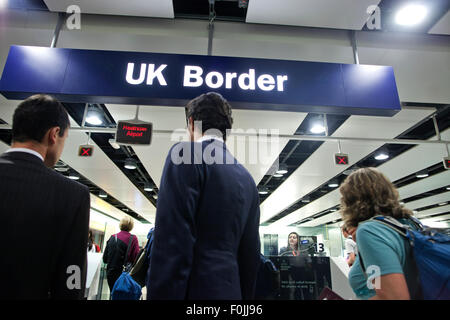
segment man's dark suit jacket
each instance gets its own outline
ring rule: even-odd
[[[201,143],[183,142],[175,145],[169,153],[164,168],[158,197],[154,239],[147,281],[147,299],[152,300],[190,299],[227,300],[254,299],[257,273],[260,259],[259,221],[260,217],[258,192],[254,181],[246,169],[234,159],[221,141],[210,139]],[[233,164],[211,164],[209,159],[211,154],[219,158],[221,156]],[[196,164],[179,163],[179,154],[188,162],[196,160]],[[202,162],[202,152],[205,157]]]
[[[83,298],[85,288],[90,199],[88,188],[46,167],[41,159],[31,154],[20,152],[11,152],[0,155],[0,210],[3,239],[0,243],[0,253],[1,257],[0,270],[2,277],[0,287],[0,299],[76,299]],[[78,266],[78,271],[70,266]]]

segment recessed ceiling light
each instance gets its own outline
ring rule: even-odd
[[[383,151],[381,152],[374,156],[376,157],[373,157],[377,160],[385,160],[389,158],[389,156],[387,152]]]
[[[116,149],[120,149],[120,145],[117,143],[115,139],[109,139],[108,141],[113,148]]]
[[[281,164],[279,167],[279,168],[276,172],[276,174],[280,174],[282,175],[287,173],[288,172],[287,167],[285,164]]]
[[[102,198],[107,198],[107,196],[106,192],[102,191],[99,192],[99,197]]]
[[[72,173],[68,175],[68,178],[74,180],[79,180],[80,178],[80,176],[74,173]]]
[[[421,23],[427,15],[428,10],[425,6],[417,4],[411,4],[401,8],[397,13],[395,19],[396,23],[400,25],[407,26],[411,26],[416,25]]]
[[[283,174],[277,174],[279,173],[272,175],[277,178],[283,177]]]
[[[332,180],[328,183],[329,188],[330,187],[331,188],[335,188],[339,186],[339,184],[337,180],[334,179]]]
[[[416,172],[416,177],[419,178],[424,178],[429,176],[428,172],[426,170],[422,170],[424,171],[421,171],[417,173]]]
[[[86,122],[92,125],[101,125],[103,122],[99,113],[100,112],[94,111],[90,111],[86,117]]]
[[[265,195],[269,193],[269,191],[267,187],[263,187],[258,190],[260,191],[258,191],[260,195]]]
[[[127,159],[126,159],[124,167],[127,169],[132,170],[136,169],[137,168],[136,161],[133,159],[129,158]]]
[[[305,203],[309,203],[310,201],[310,197],[308,196],[304,197],[303,197],[301,201],[301,202]]]
[[[324,133],[325,131],[325,127],[321,124],[315,123],[317,124],[315,124],[310,128],[310,132],[316,134]]]
[[[149,192],[153,191],[153,189],[150,184],[151,183],[145,183],[144,188],[144,190]]]

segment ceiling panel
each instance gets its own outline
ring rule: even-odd
[[[187,139],[185,128],[186,128],[184,107],[141,106],[139,113],[139,119],[152,122],[154,130],[178,130],[173,134],[155,134],[150,146],[132,146],[136,153],[155,183],[159,186],[164,163],[171,146],[183,138]],[[227,147],[251,174],[257,184],[272,165],[288,141],[287,139],[271,140],[260,139],[257,145],[258,159],[253,159],[249,155],[255,145],[250,146],[250,138],[243,139],[232,136],[227,140]],[[282,134],[293,134],[305,117],[306,113],[300,113],[265,111],[241,110],[234,109],[233,114],[233,130],[240,129],[244,132],[263,132],[259,130],[277,130]],[[134,118],[136,106],[130,105],[118,105],[108,104],[107,107],[115,121]]]
[[[379,0],[338,0],[285,0],[277,2],[270,0],[260,0],[256,1],[249,1],[246,22],[251,23],[286,25],[342,29],[361,30],[368,18],[367,9],[370,5],[378,5]]]
[[[450,35],[450,11],[448,11],[429,31],[428,33],[431,34]]]
[[[338,147],[336,142],[325,142],[277,189],[261,204],[261,221],[263,222],[280,212],[305,195],[309,193],[341,172],[345,170],[348,166],[342,167],[331,165],[333,160],[333,154],[338,152]],[[354,137],[385,138],[390,139],[395,137],[414,125],[432,113],[433,109],[404,109],[391,118],[383,117],[355,116],[351,117],[339,127],[333,135],[335,137]],[[342,152],[349,154],[350,163],[355,163],[381,146],[383,143],[352,142],[345,141],[341,142]]]
[[[70,5],[77,5],[81,8],[81,13],[114,15],[137,16],[147,17],[170,18],[174,18],[174,13],[172,0],[129,0],[125,1],[119,0],[79,0],[75,2],[72,0],[44,0],[50,11],[65,12]]]
[[[442,206],[433,208],[428,210],[421,211],[415,216],[421,219],[429,216],[447,212],[450,212],[450,205],[445,205],[447,206]]]
[[[382,172],[392,181],[396,180],[430,166],[438,162],[445,154],[445,150],[442,145],[420,145],[407,151],[395,158],[377,167]],[[294,212],[290,215],[276,222],[277,225],[288,225],[327,209],[340,203],[340,194],[339,190],[334,190],[323,197]],[[450,170],[446,171],[404,186],[398,189],[400,198],[403,199],[432,190],[449,185],[450,177]],[[321,218],[301,225],[306,227],[311,226],[317,226],[321,224],[330,222],[336,219],[336,215],[326,215]],[[443,140],[450,140],[450,128],[440,135]],[[428,197],[424,199],[425,206],[435,204]],[[411,207],[412,202],[408,202],[405,207],[413,209],[418,207]],[[408,165],[403,164],[408,163]]]
[[[424,207],[431,205],[434,205],[445,202],[450,201],[450,192],[445,192],[440,194],[428,197],[418,200],[407,203],[407,207],[412,210]]]

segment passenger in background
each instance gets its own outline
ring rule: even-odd
[[[345,242],[346,260],[350,268],[354,263],[357,255],[357,247],[356,243],[353,239],[352,235],[351,234],[352,230],[354,232],[355,228],[350,228],[343,224],[342,228],[342,232],[345,239]]]
[[[94,241],[92,230],[89,230],[88,241],[88,252],[92,252],[96,253],[100,252],[100,248]]]
[[[288,236],[288,241],[287,246],[280,249],[280,251],[279,255],[288,256],[298,256],[300,252],[299,249],[300,248],[299,243],[299,235],[295,232],[291,232]]]
[[[154,238],[147,283],[147,299],[152,300],[189,299],[228,300],[253,299],[260,260],[259,219],[259,195],[254,181],[249,173],[228,151],[225,143],[227,131],[232,127],[231,107],[221,95],[216,93],[206,93],[188,102],[185,110],[190,142],[180,142],[172,147],[165,162],[157,204]]]
[[[134,226],[133,218],[126,216],[119,222],[120,232],[111,236],[106,245],[103,256],[103,261],[107,266],[107,282],[111,292],[116,281],[122,273],[124,264],[133,263],[138,255],[139,251],[139,245],[137,237],[130,233]],[[125,256],[126,253],[129,246],[130,246],[129,252],[127,258]]]
[[[418,276],[418,271],[411,252],[412,248],[407,240],[394,230],[383,224],[369,219],[377,215],[393,217],[403,224],[407,224],[416,229],[416,225],[409,218],[412,212],[400,205],[398,192],[388,178],[375,168],[362,168],[349,175],[340,187],[341,199],[341,212],[346,226],[357,228],[355,240],[358,248],[358,255],[353,266],[350,270],[349,277],[350,284],[358,298],[364,299],[398,299],[405,300],[422,298]]]
[[[70,124],[67,112],[59,101],[48,95],[34,95],[20,103],[13,115],[12,134],[12,144],[10,149],[0,156],[0,216],[2,223],[2,240],[0,244],[1,259],[0,272],[3,276],[0,285],[0,299],[83,299],[85,290],[87,263],[87,254],[86,241],[88,237],[90,204],[90,194],[87,187],[66,177],[51,169],[59,159],[67,138]]]

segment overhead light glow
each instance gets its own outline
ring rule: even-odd
[[[103,191],[100,191],[99,196],[101,198],[107,198],[107,194]]]
[[[389,155],[386,153],[382,152],[378,154],[375,157],[376,160],[385,160],[389,158]]]
[[[151,184],[147,184],[144,186],[144,190],[149,192],[153,191],[153,188],[149,185]]]
[[[406,6],[402,8],[397,12],[395,20],[397,24],[404,26],[411,26],[419,24],[424,20],[427,15],[428,11],[426,7],[422,5],[415,4],[411,4]]]
[[[449,204],[446,202],[442,202],[444,203],[440,203],[437,205],[442,206]]]
[[[319,124],[315,124],[310,128],[310,132],[316,134],[324,133],[325,131],[325,127],[323,125]]]
[[[445,188],[447,189],[445,190],[450,190],[450,186],[449,186]]]
[[[259,191],[258,191],[260,195],[265,195],[269,193],[269,191],[267,187],[262,187],[262,189],[261,187]]]

